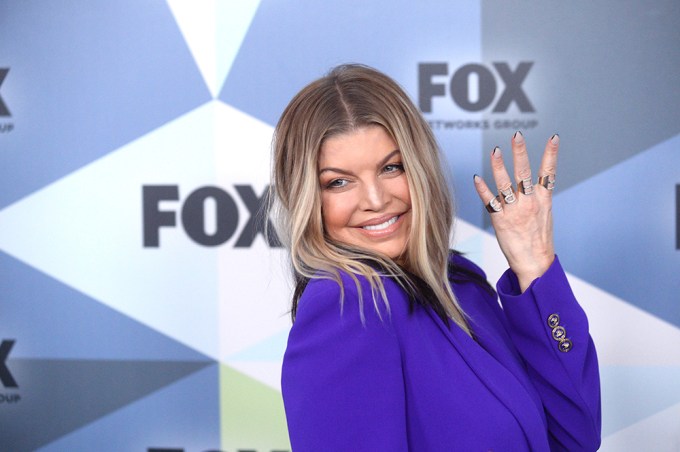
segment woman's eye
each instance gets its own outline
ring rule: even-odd
[[[401,172],[405,169],[404,168],[403,164],[387,164],[383,169],[384,172],[387,173]]]
[[[345,187],[348,183],[348,181],[344,179],[335,179],[326,184],[326,188],[331,188],[329,189],[337,188],[341,188]]]

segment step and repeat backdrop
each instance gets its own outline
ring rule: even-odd
[[[205,0],[27,1],[0,1],[0,451],[290,451],[279,384],[280,366],[290,324],[288,312],[291,288],[284,249],[262,233],[267,221],[257,215],[267,196],[272,129],[288,100],[304,85],[341,62],[364,62],[393,76],[409,93],[431,125],[445,153],[457,201],[456,245],[496,279],[506,267],[471,182],[475,172],[490,177],[488,154],[496,144],[507,149],[514,131],[523,130],[536,168],[545,142],[556,131],[562,141],[554,208],[557,249],[576,292],[589,315],[601,362],[604,450],[680,450],[680,89],[680,4],[676,1],[421,1]]]

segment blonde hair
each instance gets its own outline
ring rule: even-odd
[[[431,130],[413,103],[397,83],[377,70],[361,65],[343,65],[335,68],[325,76],[309,84],[294,97],[284,111],[274,131],[273,152],[273,213],[277,221],[279,236],[289,250],[295,278],[298,282],[316,278],[331,278],[342,287],[339,270],[346,272],[354,279],[361,302],[361,287],[356,275],[363,275],[370,283],[375,308],[380,316],[377,297],[379,293],[389,313],[389,305],[380,275],[391,277],[404,287],[415,287],[409,275],[414,275],[428,286],[448,317],[470,335],[466,318],[449,284],[447,271],[449,243],[454,213],[451,195],[442,170],[439,149]],[[361,127],[382,126],[395,142],[401,152],[411,198],[412,222],[404,254],[400,257],[404,269],[388,257],[332,241],[324,232],[320,187],[317,170],[320,150],[325,139],[355,131]],[[293,316],[297,307],[294,299]]]

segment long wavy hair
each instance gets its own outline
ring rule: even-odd
[[[380,316],[378,300],[382,300],[389,313],[389,306],[381,276],[394,278],[418,302],[428,304],[442,317],[452,320],[471,335],[467,320],[448,282],[449,246],[454,215],[452,198],[442,168],[439,148],[430,128],[402,88],[392,79],[370,67],[352,64],[335,67],[325,76],[304,87],[289,103],[276,126],[273,143],[272,212],[280,239],[289,250],[296,287],[291,313],[294,321],[298,300],[307,282],[313,278],[328,278],[337,281],[341,288],[340,270],[352,276],[356,285],[363,317],[363,303],[358,275],[365,277],[371,285],[374,306]],[[322,143],[331,137],[351,133],[362,127],[381,126],[395,142],[400,150],[410,191],[412,215],[409,237],[399,264],[385,256],[334,241],[324,231],[320,185],[318,177],[318,161]]]

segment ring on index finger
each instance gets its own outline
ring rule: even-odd
[[[503,196],[504,200],[506,204],[510,204],[515,203],[517,199],[511,186],[506,189],[500,189],[500,191]]]
[[[548,190],[554,190],[555,184],[555,176],[553,175],[545,175],[538,178],[538,184],[541,185]]]
[[[499,212],[502,210],[501,199],[500,201],[500,196],[496,196],[489,201],[486,206],[486,210],[490,213],[494,213]]]

